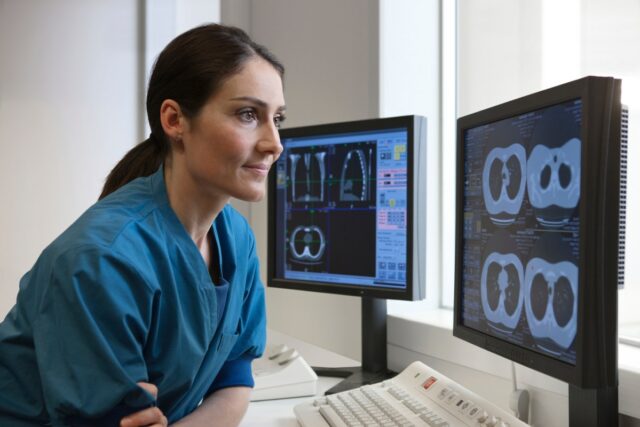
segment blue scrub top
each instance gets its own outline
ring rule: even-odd
[[[212,231],[217,244],[222,277],[218,293],[226,296],[226,303],[220,301],[208,270],[196,246],[169,205],[162,168],[155,174],[133,181],[92,206],[42,253],[34,266],[21,280],[17,302],[0,326],[0,425],[116,425],[122,416],[156,403],[172,423],[193,411],[204,397],[223,386],[253,385],[249,362],[262,354],[265,343],[265,313],[264,288],[260,280],[254,237],[245,219],[230,206],[226,206],[213,222]],[[135,384],[140,381],[151,382],[160,389],[157,402]]]

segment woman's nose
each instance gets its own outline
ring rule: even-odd
[[[272,152],[274,156],[274,161],[279,157],[283,150],[280,139],[279,131],[275,123],[271,123],[263,127],[264,129],[259,146],[262,151],[268,152]]]

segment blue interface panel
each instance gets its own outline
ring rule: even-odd
[[[407,175],[408,166],[406,129],[387,129],[376,131],[292,138],[282,139],[284,150],[276,165],[276,275],[285,279],[309,281],[321,284],[368,286],[402,289],[406,287],[407,245],[407,214],[408,198]]]
[[[575,365],[579,279],[581,144],[582,105],[580,99],[567,102],[466,130],[464,134],[463,248],[462,323],[481,332]]]

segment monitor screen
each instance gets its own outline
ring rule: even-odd
[[[456,259],[454,314],[454,335],[521,364],[581,387],[615,384],[617,364],[617,293],[624,238],[624,148],[619,80],[605,77],[586,77],[459,118],[457,126]]]
[[[404,299],[418,299],[423,293],[413,279],[414,234],[418,205],[412,198],[420,192],[415,185],[418,181],[416,163],[421,157],[418,148],[427,130],[422,117],[404,117],[312,126],[281,130],[281,142],[284,149],[273,170],[270,182],[270,238],[269,285],[309,290]]]
[[[574,99],[508,118],[465,129],[463,135],[464,152],[463,239],[462,255],[465,261],[464,284],[461,297],[462,311],[462,324],[487,334],[575,365],[576,360],[577,304],[579,295],[580,193],[582,100]]]

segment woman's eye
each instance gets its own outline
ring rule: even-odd
[[[287,118],[283,115],[276,115],[274,118],[274,122],[277,128],[278,126],[278,129],[281,125],[286,119]]]
[[[241,120],[248,123],[257,120],[257,116],[255,112],[252,110],[245,110],[238,113]]]

